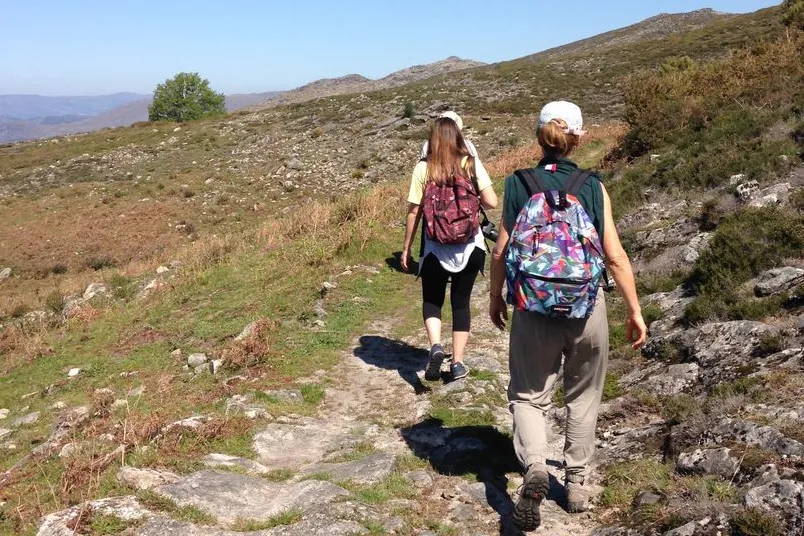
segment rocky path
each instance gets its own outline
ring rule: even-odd
[[[422,330],[404,340],[393,339],[394,318],[378,319],[344,351],[340,364],[330,371],[320,371],[308,380],[328,386],[316,418],[288,416],[276,419],[254,436],[254,461],[211,452],[203,461],[211,468],[187,475],[130,467],[121,468],[118,478],[134,487],[167,499],[198,514],[199,520],[149,510],[133,496],[93,501],[90,511],[134,521],[127,534],[140,535],[227,536],[237,534],[268,536],[377,534],[460,535],[522,534],[511,526],[512,499],[521,480],[510,439],[510,416],[505,405],[507,336],[493,329],[486,315],[487,280],[480,279],[473,294],[474,334],[467,361],[474,374],[457,382],[422,383],[427,343]],[[543,524],[534,534],[584,536],[597,526],[591,514],[567,514],[560,505],[563,499],[561,463],[563,439],[556,424],[551,433],[555,479],[551,495],[543,506]],[[39,536],[74,534],[69,521],[80,513],[78,507],[45,517]],[[444,423],[432,415],[453,416],[458,424]]]

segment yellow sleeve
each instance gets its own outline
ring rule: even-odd
[[[426,177],[426,162],[418,162],[413,171],[408,198],[408,202],[413,204],[420,205],[424,192]]]
[[[476,175],[478,182],[478,187],[480,191],[492,186],[492,182],[490,177],[487,171],[483,165],[479,158],[475,158],[475,169]]]

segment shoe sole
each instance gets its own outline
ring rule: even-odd
[[[431,381],[435,381],[441,378],[441,367],[443,363],[445,355],[443,351],[438,351],[431,355],[425,372],[425,380]]]
[[[532,481],[525,485],[521,494],[520,498],[515,506],[513,517],[514,525],[520,530],[525,532],[532,531],[538,528],[541,522],[540,513],[540,505],[549,493],[549,483],[546,479],[534,478]]]

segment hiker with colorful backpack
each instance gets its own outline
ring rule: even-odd
[[[441,311],[445,300],[447,283],[450,282],[450,303],[452,311],[452,355],[449,378],[453,380],[465,377],[469,373],[463,359],[470,332],[471,322],[469,302],[475,279],[484,266],[486,249],[480,226],[480,207],[493,208],[497,203],[497,197],[493,189],[490,177],[480,162],[472,156],[455,121],[447,116],[434,121],[429,137],[427,156],[414,167],[409,194],[405,236],[401,260],[402,268],[408,271],[412,244],[419,222],[423,220],[424,234],[418,274],[422,281],[423,319],[430,346],[425,379],[431,382],[440,379],[445,355],[441,338]]]
[[[644,345],[647,330],[640,310],[632,267],[615,228],[610,199],[598,176],[578,168],[567,156],[577,147],[584,132],[581,110],[573,102],[557,101],[546,104],[538,117],[538,139],[545,155],[535,168],[519,170],[506,179],[502,220],[492,257],[489,314],[494,325],[503,330],[509,313],[501,291],[506,283],[508,304],[514,305],[509,348],[510,383],[508,390],[509,408],[513,415],[514,446],[516,454],[526,472],[520,496],[515,506],[513,520],[518,529],[530,532],[540,525],[539,505],[549,492],[548,453],[545,416],[552,405],[553,388],[563,361],[563,386],[567,412],[564,450],[566,505],[569,512],[586,511],[589,494],[588,479],[594,448],[596,422],[605,378],[609,344],[605,301],[602,289],[609,271],[624,299],[627,310],[626,335],[636,349]]]

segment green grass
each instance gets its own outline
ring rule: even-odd
[[[344,485],[353,495],[355,499],[361,502],[369,504],[381,504],[395,498],[410,499],[417,497],[417,491],[411,482],[406,478],[397,474],[393,474],[388,477],[379,483],[371,485],[356,485],[345,483]]]
[[[290,525],[297,523],[302,519],[302,512],[297,509],[292,509],[269,518],[269,519],[262,521],[250,519],[237,519],[229,529],[236,532],[247,532],[265,530],[279,526]]]

